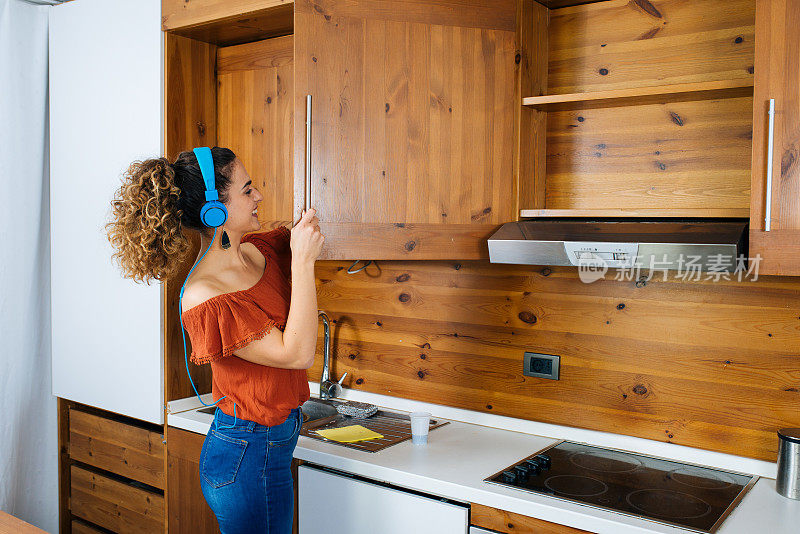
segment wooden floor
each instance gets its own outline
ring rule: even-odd
[[[775,461],[778,441],[775,433],[780,427],[800,426],[800,278],[761,277],[757,282],[652,280],[643,288],[630,281],[603,280],[590,284],[581,283],[575,269],[495,265],[484,262],[381,262],[356,275],[345,274],[350,262],[319,262],[317,267],[319,304],[335,322],[333,338],[335,377],[348,370],[345,387],[539,421],[613,432]],[[522,360],[525,350],[561,355],[560,381],[522,377]],[[320,356],[308,376],[317,380],[322,366]]]

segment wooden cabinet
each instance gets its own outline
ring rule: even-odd
[[[505,534],[589,534],[586,531],[498,509],[473,503],[471,507],[470,524],[482,528]]]
[[[161,427],[63,400],[59,398],[59,427],[60,529],[61,533],[80,532],[148,533],[165,530],[165,454]]]
[[[202,493],[199,470],[199,460],[205,435],[172,427],[167,427],[167,481],[169,489],[167,494],[168,502],[168,522],[170,534],[214,534],[219,532],[218,524]]]
[[[117,533],[137,533],[146,534],[164,530],[164,497],[130,483],[120,481],[108,475],[73,465],[71,469],[71,484],[70,505],[71,513],[75,516]]]
[[[295,180],[294,215],[297,219],[304,206],[307,171],[310,175],[311,206],[315,207],[326,237],[324,259],[472,259],[488,257],[485,239],[502,223],[515,218],[514,184],[512,178],[515,0],[467,0],[454,9],[448,2],[425,0],[402,1],[392,0],[339,2],[328,0],[299,0],[295,2]],[[310,144],[307,153],[307,95],[311,95]]]
[[[169,534],[215,534],[219,532],[217,520],[204,498],[200,485],[199,462],[205,435],[187,431],[173,427],[167,427],[167,450],[168,516]],[[295,482],[295,511],[294,532],[297,533],[297,485]],[[297,471],[300,461],[293,459],[292,468],[294,480],[297,481]]]
[[[800,34],[797,30],[800,20],[800,0],[756,0],[756,46],[752,165],[750,257],[762,256],[758,271],[763,274],[800,275]],[[770,101],[774,102],[774,123],[770,137]],[[770,223],[767,231],[766,222],[768,207]]]
[[[634,2],[610,1],[550,10],[533,0],[519,0],[518,34],[520,59],[517,163],[520,217],[719,217],[746,218],[749,214],[754,5],[752,0],[646,0]]]

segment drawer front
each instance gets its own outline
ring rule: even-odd
[[[71,529],[72,534],[104,534],[106,533],[85,523],[81,521],[72,520],[71,525]]]
[[[165,489],[164,460],[164,446],[161,434],[75,409],[70,409],[69,418],[69,455],[75,460],[122,475],[126,477],[161,489]]]
[[[328,471],[302,464],[298,469],[299,534],[318,534],[324,524],[325,534],[403,534],[419,532],[429,532],[446,534],[467,533],[468,527],[469,507],[446,502],[439,498],[426,496]],[[356,511],[356,513],[341,513],[345,511]]]
[[[158,494],[123,483],[73,465],[71,469],[71,481],[70,504],[72,514],[76,516],[118,533],[150,533],[163,531],[164,527],[165,508],[164,497]]]
[[[480,527],[505,534],[590,534],[586,531],[518,514],[473,503],[471,507],[471,524]]]

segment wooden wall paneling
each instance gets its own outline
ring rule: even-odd
[[[71,469],[71,506],[73,514],[81,518],[116,532],[137,533],[152,533],[164,530],[164,500],[163,496],[73,465]]]
[[[168,528],[170,534],[212,534],[220,532],[215,516],[206,502],[201,490],[199,468],[200,453],[205,436],[173,427],[167,427],[168,442],[167,447],[168,468],[167,472]]]
[[[260,40],[292,33],[294,4],[290,0],[165,0],[162,3],[162,29],[189,38],[222,46],[227,46]]]
[[[747,209],[750,205],[751,114],[752,98],[743,97],[709,101],[678,102],[641,106],[602,108],[548,113],[546,205],[548,209],[604,209],[612,206],[619,209],[679,210],[696,210],[696,216],[703,217],[705,209]]]
[[[216,118],[216,81],[215,76],[216,46],[172,34],[165,33],[165,155],[173,161],[180,152],[200,146],[215,146],[217,137]],[[194,393],[187,375],[184,360],[184,348],[178,309],[180,288],[196,258],[199,251],[199,233],[187,231],[193,245],[181,270],[175,278],[164,283],[164,308],[165,400],[169,401],[189,397]],[[210,366],[196,366],[190,362],[190,367],[195,384],[201,393],[211,391],[211,375]],[[187,351],[191,351],[190,342],[187,335]]]
[[[751,0],[644,0],[633,2],[626,0],[601,2],[551,11],[548,84],[550,94],[573,93],[600,90],[753,77],[755,2]]]
[[[317,268],[319,304],[334,319],[334,376],[349,372],[346,387],[498,414],[642,437],[773,461],[777,452],[776,429],[800,424],[796,406],[800,364],[800,283],[794,278],[763,277],[754,281],[662,281],[660,275],[640,289],[631,281],[609,279],[591,284],[582,283],[574,269],[486,264],[482,262],[381,262],[356,275],[345,275],[347,263],[320,262]],[[561,355],[561,381],[523,377],[520,369],[525,350]],[[317,376],[322,362],[319,358],[308,376]]]
[[[218,132],[217,145],[231,148],[243,163],[253,182],[265,198],[259,205],[259,219],[264,227],[270,229],[280,225],[291,225],[292,219],[293,171],[292,167],[293,103],[294,94],[293,77],[293,36],[285,36],[263,41],[230,47],[219,48],[217,54],[218,97],[217,110]]]
[[[521,209],[545,208],[547,114],[544,111],[523,106],[522,99],[533,96],[541,96],[547,94],[548,40],[549,10],[533,0],[519,0],[518,5],[518,25],[516,35],[517,53],[515,59],[515,71],[516,79],[514,100],[515,104],[515,121],[514,196],[516,203],[514,211],[516,220]]]
[[[160,489],[165,487],[163,435],[143,428],[123,423],[74,409],[70,409],[69,418],[69,452],[72,459],[142,482]]]
[[[760,1],[756,2],[756,63],[753,126],[752,179],[750,242],[750,257],[760,255],[763,259],[759,266],[761,272],[768,274],[800,275],[800,127],[800,38],[796,29],[800,21],[800,2],[794,0]],[[766,199],[769,102],[770,98],[775,98],[775,116],[772,185],[771,232],[764,232]]]
[[[296,106],[295,146],[305,146],[306,94],[313,94],[312,173],[313,202],[323,223],[365,225],[427,224],[431,232],[446,236],[451,225],[496,225],[514,217],[512,140],[513,134],[514,3],[473,2],[456,12],[439,3],[381,1],[344,3],[324,2],[313,4],[305,0],[296,4],[295,44],[297,101]],[[407,257],[406,242],[391,250],[383,234],[366,231],[353,236],[341,233],[347,227],[323,228],[366,244],[354,257]],[[299,216],[304,200],[305,148],[295,151],[295,217]],[[329,234],[323,257],[343,257],[338,248],[348,245]],[[457,258],[463,252],[451,243],[445,253]]]
[[[470,524],[506,534],[583,534],[589,532],[570,527],[490,507],[472,503],[470,514]]]

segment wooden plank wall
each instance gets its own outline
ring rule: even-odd
[[[611,0],[592,4],[554,10],[550,12],[549,44],[548,94],[571,93],[716,80],[751,79],[753,75],[755,19],[755,2],[751,0],[645,0]]]
[[[738,208],[746,212],[750,204],[750,178],[753,97],[741,97],[709,101],[695,101],[625,107],[613,107],[547,113],[546,166],[547,172],[545,204],[548,209],[602,209],[612,206],[617,208],[665,210],[665,214],[677,209],[697,211],[699,217],[705,209]]]
[[[478,262],[381,262],[356,275],[346,275],[347,262],[319,262],[317,267],[319,304],[335,322],[333,333],[334,377],[348,371],[345,387],[527,419],[636,436],[774,461],[777,449],[776,429],[800,423],[800,278],[763,277],[754,282],[652,280],[640,289],[631,281],[602,280],[588,285],[580,282],[575,269],[496,265]],[[522,360],[525,350],[561,355],[560,381],[522,377]],[[321,370],[321,353],[308,377],[317,381]]]

